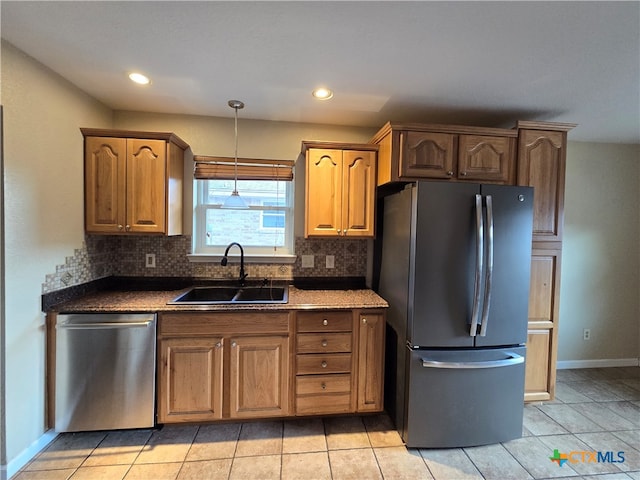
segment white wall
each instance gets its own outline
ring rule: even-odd
[[[574,360],[637,359],[640,355],[640,179],[640,145],[628,145],[569,142],[567,154],[564,237],[562,264],[558,361]],[[582,340],[584,327],[591,329],[591,341]]]
[[[80,91],[68,82],[3,41],[1,55],[1,100],[4,107],[4,182],[5,234],[4,254],[6,264],[4,321],[5,325],[5,360],[6,378],[4,388],[6,403],[6,453],[9,465],[44,434],[45,390],[45,340],[44,317],[40,308],[40,298],[45,274],[51,271],[83,243],[83,140],[79,126],[111,127],[112,111]]]

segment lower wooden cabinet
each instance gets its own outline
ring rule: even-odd
[[[222,418],[223,339],[219,337],[208,337],[204,338],[171,338],[160,341],[159,376],[158,423],[168,423],[186,421],[208,421]]]
[[[351,374],[354,362],[353,351],[353,314],[351,310],[297,312],[296,317],[297,332],[296,337],[296,378],[295,411],[297,415],[348,413],[354,411],[353,392],[353,378]]]
[[[269,313],[174,313],[160,315],[158,349],[159,353],[157,423],[173,423],[207,421],[237,418],[261,418],[287,416],[290,412],[289,401],[290,379],[289,314],[285,312]]]
[[[209,313],[193,312],[160,314],[158,333],[158,390],[157,417],[158,423],[198,422],[231,419],[280,417],[363,412],[378,412],[383,410],[384,347],[385,317],[384,310],[362,309],[344,309],[327,311],[313,311],[230,313]]]
[[[381,411],[383,407],[384,347],[385,322],[383,313],[361,313],[359,317],[359,323],[358,340],[359,344],[358,353],[358,376],[357,399],[357,408],[358,412],[373,411]]]
[[[531,275],[529,299],[527,350],[525,382],[525,401],[531,401],[552,400],[554,397],[556,370],[560,284],[561,242],[534,242],[532,252]]]
[[[337,310],[320,312],[298,312],[296,316],[297,333],[296,342],[295,415],[367,412],[383,411],[384,343],[385,321],[384,313],[380,311],[350,310]]]
[[[289,412],[288,404],[289,380],[289,337],[285,336],[246,337],[236,337],[231,339],[230,374],[229,396],[230,400],[230,418],[245,418],[271,416],[286,416]]]

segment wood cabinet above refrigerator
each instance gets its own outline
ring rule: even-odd
[[[379,145],[377,186],[392,182],[404,182],[425,179],[437,179],[455,181],[467,181],[513,185],[516,177],[515,159],[517,130],[446,125],[418,124],[403,124],[388,122],[376,134],[370,142]]]

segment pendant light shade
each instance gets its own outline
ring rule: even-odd
[[[234,172],[234,189],[232,193],[225,201],[221,208],[230,209],[247,209],[249,208],[239,194],[237,190],[238,170],[238,116],[238,109],[244,108],[244,102],[237,100],[229,100],[228,105],[235,110],[235,139]]]

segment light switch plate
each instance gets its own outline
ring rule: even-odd
[[[302,255],[301,258],[302,264],[302,268],[313,268],[314,266],[314,255]]]

